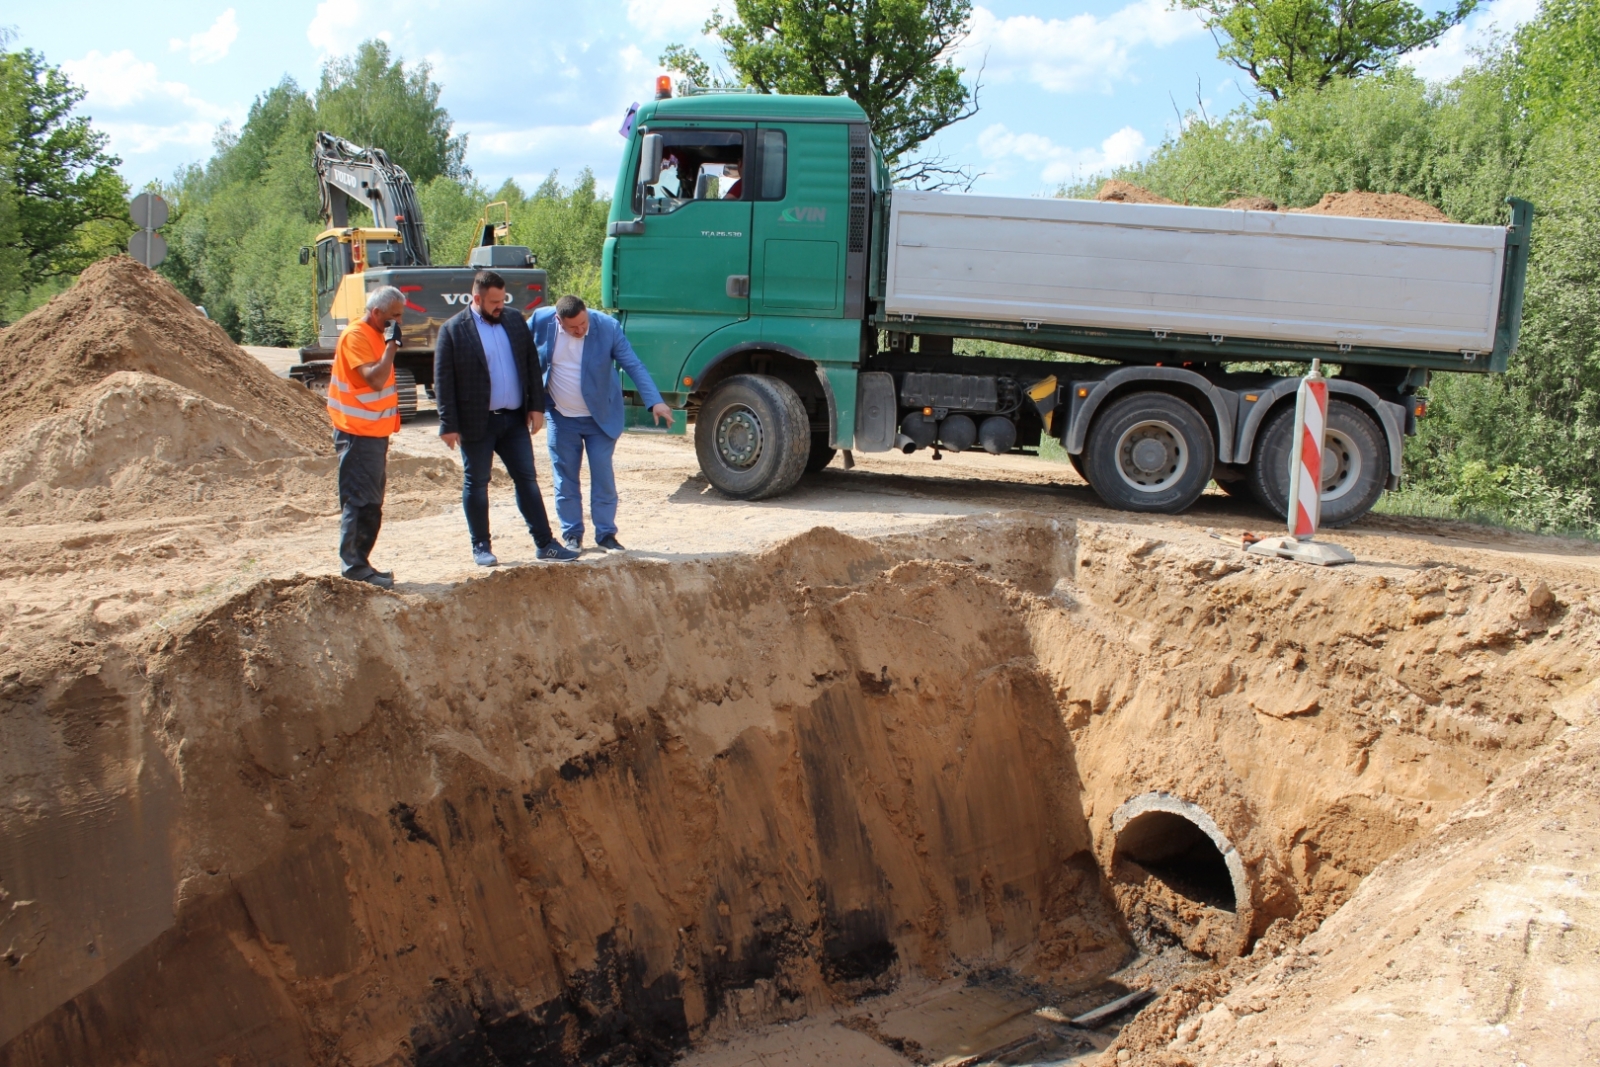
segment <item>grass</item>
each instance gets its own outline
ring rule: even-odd
[[[1566,529],[1556,529],[1518,521],[1513,517],[1498,513],[1457,507],[1451,497],[1431,492],[1421,487],[1408,487],[1384,493],[1372,510],[1377,514],[1470,523],[1496,529],[1578,539],[1594,542],[1600,541],[1600,529],[1593,527]]]

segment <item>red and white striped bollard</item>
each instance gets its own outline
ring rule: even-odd
[[[1313,360],[1309,373],[1301,381],[1297,393],[1287,515],[1289,534],[1300,540],[1313,540],[1320,518],[1320,502],[1322,483],[1322,464],[1328,405],[1328,381],[1320,373],[1320,360]]]

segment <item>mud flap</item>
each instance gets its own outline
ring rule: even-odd
[[[857,375],[857,400],[854,450],[864,452],[883,452],[891,449],[895,440],[897,424],[897,407],[893,377],[887,372],[863,372]]]

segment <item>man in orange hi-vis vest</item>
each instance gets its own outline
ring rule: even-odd
[[[375,570],[368,560],[381,527],[389,437],[399,430],[400,423],[393,365],[398,347],[398,325],[404,313],[404,296],[397,288],[385,286],[372,292],[367,299],[365,316],[345,329],[337,344],[327,401],[338,458],[338,480],[341,509],[340,550],[343,577],[391,589],[394,574]]]

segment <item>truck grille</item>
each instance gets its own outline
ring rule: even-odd
[[[868,147],[865,141],[865,127],[852,127],[852,135],[859,129],[863,135],[857,144],[857,136],[852,136],[850,148],[850,190],[848,224],[848,251],[859,253],[865,251],[866,239],[868,196]]]

